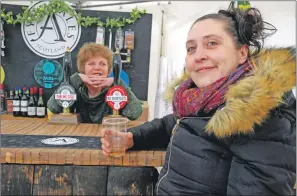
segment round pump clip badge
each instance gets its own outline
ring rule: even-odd
[[[55,98],[58,102],[58,104],[64,108],[67,108],[73,105],[77,98],[77,95],[74,88],[71,85],[63,83],[55,92]]]
[[[37,83],[45,88],[51,88],[55,87],[59,85],[63,79],[63,69],[60,63],[57,61],[55,60],[45,59],[43,60],[42,60],[35,66],[34,71],[34,77]]]
[[[127,104],[128,100],[128,97],[127,92],[124,87],[116,85],[116,86],[111,87],[108,91],[106,95],[106,99],[105,100],[111,108],[115,110],[119,110],[123,108]]]

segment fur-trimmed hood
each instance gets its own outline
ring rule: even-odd
[[[208,123],[206,127],[206,132],[213,133],[218,137],[222,137],[242,133],[246,134],[252,132],[255,125],[260,124],[268,117],[270,111],[283,103],[282,97],[296,85],[296,63],[295,48],[271,48],[267,49],[264,49],[255,57],[251,60],[255,65],[252,76],[246,77],[230,87],[225,96],[226,100],[225,107],[221,110],[217,110]],[[170,84],[164,94],[164,98],[168,101],[172,102],[176,85],[177,86],[189,76],[185,71],[182,76],[176,79]]]

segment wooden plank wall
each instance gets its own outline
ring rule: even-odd
[[[158,176],[157,170],[153,167],[124,167],[102,166],[76,166],[68,165],[64,166],[54,165],[28,165],[6,164],[1,164],[1,195],[153,195]]]
[[[1,195],[32,195],[33,185],[33,178],[34,166],[30,165],[9,165],[1,164]]]

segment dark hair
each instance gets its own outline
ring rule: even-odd
[[[263,21],[261,14],[259,10],[255,8],[249,8],[245,10],[241,10],[234,7],[234,2],[231,2],[227,10],[221,10],[217,13],[209,14],[203,16],[197,19],[193,24],[191,28],[199,21],[207,19],[212,19],[224,21],[227,23],[227,30],[233,37],[237,47],[241,47],[242,45],[246,45],[250,50],[252,45],[256,50],[251,54],[249,52],[249,56],[253,56],[258,54],[261,50],[263,46],[265,38],[269,36],[274,34],[277,30],[272,24]]]

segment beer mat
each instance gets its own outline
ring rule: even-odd
[[[38,135],[23,135],[7,134],[3,134],[5,135],[1,135],[1,142],[0,144],[1,148],[64,148],[87,149],[101,149],[101,144],[100,137],[78,136],[60,136]]]

